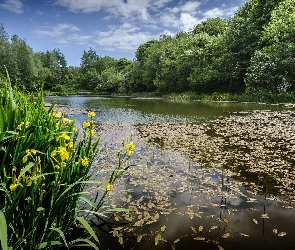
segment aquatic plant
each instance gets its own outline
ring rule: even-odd
[[[0,159],[0,224],[1,228],[0,239],[3,249],[8,249],[8,245],[11,249],[40,249],[55,246],[64,246],[68,247],[85,243],[97,249],[98,239],[93,230],[85,219],[89,214],[102,215],[100,211],[103,204],[103,200],[119,176],[131,166],[120,165],[112,172],[109,180],[92,180],[89,171],[92,164],[96,158],[100,137],[96,138],[93,129],[95,112],[88,112],[89,121],[83,123],[83,135],[79,136],[79,130],[75,126],[75,121],[64,117],[62,113],[55,110],[53,105],[47,110],[44,104],[42,90],[37,97],[29,96],[12,89],[9,78],[0,91]],[[85,196],[98,186],[105,188],[104,194],[100,199],[89,200]],[[82,238],[76,238],[72,239],[71,234],[78,223],[83,229]],[[91,205],[89,209],[81,211],[80,207],[81,201]],[[125,149],[126,158],[131,156],[130,149]],[[121,163],[123,156],[119,152],[118,157]],[[85,232],[89,235],[83,238]],[[79,215],[82,211],[84,216]]]

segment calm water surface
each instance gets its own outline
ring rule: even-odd
[[[284,108],[278,105],[271,105],[248,103],[215,102],[207,102],[195,101],[179,102],[157,99],[141,99],[125,97],[114,98],[108,97],[73,96],[68,97],[46,97],[45,100],[52,103],[67,105],[77,108],[82,108],[93,111],[96,111],[98,115],[96,118],[98,122],[123,123],[137,124],[157,121],[178,122],[201,122],[213,120],[221,116],[226,116],[233,112],[240,112],[252,110],[283,110]]]
[[[135,239],[130,237],[130,242],[125,242],[125,249],[253,249],[284,249],[288,250],[295,249],[295,214],[294,209],[286,208],[286,203],[279,202],[273,194],[264,194],[256,195],[234,179],[221,168],[207,170],[198,166],[192,166],[186,156],[180,156],[171,163],[173,156],[162,153],[160,149],[151,153],[154,158],[146,164],[156,164],[160,167],[155,174],[158,176],[165,175],[164,169],[168,166],[175,171],[171,175],[175,179],[171,193],[169,197],[172,207],[177,209],[166,215],[161,215],[157,222],[150,225],[144,225],[136,230],[136,235],[152,234],[151,240],[147,238],[140,243],[136,243]],[[96,111],[96,121],[100,123],[131,124],[131,125],[146,124],[154,122],[193,123],[200,124],[209,123],[220,117],[226,117],[231,114],[242,113],[251,110],[261,110],[282,111],[287,109],[280,105],[274,105],[243,103],[209,102],[190,101],[186,102],[175,102],[157,99],[134,99],[126,97],[115,98],[107,97],[71,96],[69,97],[45,97],[46,102],[68,105],[72,107]],[[147,199],[147,189],[134,184],[130,178],[122,185],[122,189],[133,189],[130,195],[136,200],[144,195],[146,204],[152,201]],[[100,239],[103,245],[100,249],[124,249],[107,235]],[[165,224],[166,230],[160,234],[167,241],[155,246],[154,242],[155,234]],[[138,149],[144,158],[150,149],[149,144]],[[85,115],[78,114],[71,117],[78,120],[78,124],[87,119]],[[165,179],[158,179],[159,190],[165,190]],[[277,236],[281,232],[286,232],[286,236]],[[106,141],[114,136],[110,134]],[[268,214],[266,218],[261,214]]]

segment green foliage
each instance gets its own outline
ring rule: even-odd
[[[235,92],[243,92],[245,89],[245,83],[244,79],[246,71],[250,64],[250,61],[256,50],[258,50],[262,48],[261,38],[264,25],[267,25],[270,19],[270,13],[282,0],[252,0],[247,2],[229,22],[229,27],[225,34],[225,40],[224,44],[225,48],[224,59],[223,63],[225,66],[225,71],[229,73],[230,84],[231,84],[230,88]]]
[[[192,33],[195,34],[206,33],[211,36],[214,36],[223,35],[227,28],[227,21],[224,19],[217,17],[219,18],[211,18],[206,20],[199,24],[193,29]]]
[[[92,239],[98,240],[85,220],[77,215],[80,211],[79,206],[83,194],[87,195],[99,186],[106,185],[102,198],[87,202],[93,206],[87,211],[90,216],[97,214],[104,202],[104,198],[116,180],[130,167],[127,163],[128,158],[134,153],[134,146],[132,142],[124,145],[124,151],[118,154],[119,164],[111,173],[107,184],[102,180],[90,180],[89,170],[96,156],[99,139],[94,139],[94,112],[88,112],[89,121],[83,123],[83,135],[79,137],[79,131],[75,126],[75,122],[63,117],[61,112],[53,111],[53,105],[49,110],[45,109],[41,91],[37,99],[32,96],[27,96],[20,92],[12,89],[10,81],[4,83],[4,88],[0,88],[0,156],[1,160],[0,167],[0,215],[1,231],[0,238],[3,246],[8,245],[15,249],[39,249],[54,245],[61,245],[70,246],[82,241],[92,246],[95,244],[88,239],[78,239],[68,242],[67,236],[78,220],[90,234]],[[7,224],[7,237],[5,233],[4,220]],[[126,162],[121,154],[126,154]],[[7,245],[4,239],[7,238]],[[84,197],[83,201],[88,200]]]
[[[110,68],[106,68],[101,74],[101,81],[98,85],[97,83],[96,91],[101,92],[111,92],[109,93],[118,92],[125,92],[124,83],[124,77],[121,72],[117,72],[119,71],[114,67],[108,67]]]
[[[294,1],[285,0],[274,9],[271,14],[271,19],[267,26],[264,27],[263,35],[260,41],[265,45],[261,50],[257,50],[251,60],[247,75],[246,74],[247,91],[251,93],[255,93],[259,91],[269,91],[273,93],[279,93],[283,92],[294,91],[295,87],[295,62],[294,58],[295,52],[294,32],[293,31],[295,24],[295,5]]]

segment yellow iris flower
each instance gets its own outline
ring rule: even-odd
[[[96,116],[96,113],[92,111],[93,112],[89,112],[88,114],[88,118],[89,116],[90,118]]]
[[[114,188],[114,185],[113,185],[109,183],[106,188],[107,191],[109,191]]]

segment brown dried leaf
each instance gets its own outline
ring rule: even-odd
[[[229,220],[228,219],[224,217],[223,220],[225,223],[229,223]]]
[[[281,233],[277,233],[279,234],[277,235],[281,237],[286,235],[288,233],[284,232],[279,232]]]
[[[215,229],[219,227],[215,226],[212,226],[209,231],[210,232]]]
[[[191,227],[192,231],[196,234],[198,233],[196,229],[193,227]]]
[[[159,213],[158,213],[153,216],[153,220],[158,220],[159,218]]]
[[[269,218],[268,214],[262,214],[260,218],[267,219]]]
[[[194,239],[194,240],[203,241],[206,239],[203,237],[197,237],[195,238]]]
[[[242,236],[249,237],[249,235],[242,233],[239,234]]]
[[[143,237],[143,235],[138,235],[137,240],[138,243],[141,242],[141,241]]]
[[[223,238],[227,238],[231,236],[230,235],[229,233],[226,233],[222,235]]]
[[[178,238],[172,243],[174,244],[180,241],[180,238]]]

